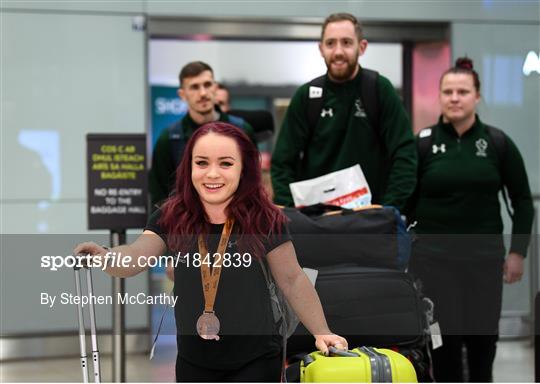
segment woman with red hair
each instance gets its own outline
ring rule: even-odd
[[[275,281],[302,322],[315,338],[315,346],[326,354],[329,347],[347,348],[347,340],[330,332],[317,293],[298,264],[293,246],[286,228],[286,217],[273,204],[262,186],[259,153],[246,134],[228,123],[212,122],[198,128],[187,143],[182,161],[178,167],[174,194],[151,216],[143,234],[134,243],[113,249],[117,254],[130,255],[138,266],[132,267],[106,267],[106,272],[113,276],[124,277],[132,276],[144,270],[144,260],[150,255],[163,255],[169,248],[177,256],[174,270],[175,282],[174,294],[179,298],[175,310],[177,329],[178,353],[176,368],[177,381],[220,382],[226,381],[279,382],[281,369],[280,338],[277,334],[267,285],[261,264],[261,260],[267,265]],[[76,254],[105,255],[107,250],[94,243],[82,243],[75,248]]]

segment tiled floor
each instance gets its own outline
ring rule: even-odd
[[[497,353],[494,365],[494,382],[534,382],[534,348],[531,341],[500,341],[498,344]]]
[[[78,358],[67,358],[1,363],[0,368],[0,382],[74,382],[81,381],[81,375]],[[529,341],[500,341],[495,362],[494,377],[495,382],[534,382],[534,351]],[[155,358],[151,362],[146,355],[132,355],[127,358],[127,382],[174,382],[174,370],[175,350],[168,348],[157,349]],[[102,381],[110,381],[112,376],[111,371],[111,356],[106,356],[101,359],[102,363]]]
[[[82,376],[79,358],[47,359],[0,363],[0,382],[82,382]],[[128,355],[126,365],[126,382],[175,382],[174,366],[176,349],[168,349],[158,348],[153,360],[149,360],[149,356],[145,354]],[[110,355],[101,356],[101,381],[106,382],[112,382],[112,359]],[[92,374],[92,367],[90,361],[89,373]]]

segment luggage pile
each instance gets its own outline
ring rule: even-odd
[[[397,355],[411,362],[417,377],[422,382],[431,381],[428,344],[429,328],[429,301],[423,298],[411,276],[405,271],[409,260],[411,240],[398,211],[391,207],[374,206],[357,210],[350,210],[320,205],[299,210],[287,208],[283,210],[290,220],[289,226],[300,265],[319,270],[315,286],[321,301],[329,327],[334,332],[346,338],[355,358],[366,356],[366,350],[376,351],[371,354],[377,356],[378,349],[362,347],[369,346],[388,348]],[[326,382],[337,381],[343,382],[375,381],[376,376],[369,376],[370,380],[357,378],[366,376],[335,377],[320,373],[305,375],[310,371],[315,370],[318,364],[307,370],[305,358],[314,350],[313,338],[301,323],[287,342],[287,354],[289,365],[286,373],[288,381],[297,381],[302,377],[303,382],[322,381]],[[346,364],[343,356],[328,358],[328,362],[319,364],[324,372],[328,366]],[[397,379],[393,381],[412,381],[409,373],[402,373],[407,380]],[[402,364],[393,368],[407,370],[408,365]],[[321,360],[321,356],[315,355],[316,361]]]

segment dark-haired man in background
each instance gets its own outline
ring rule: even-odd
[[[164,130],[156,142],[152,158],[152,166],[150,172],[149,188],[151,196],[152,210],[170,195],[174,182],[176,169],[181,159],[185,144],[195,130],[203,124],[214,121],[228,122],[241,128],[253,139],[253,128],[241,118],[229,115],[220,110],[216,105],[216,96],[217,84],[214,77],[212,68],[206,63],[199,61],[187,63],[181,70],[179,76],[180,86],[177,93],[179,97],[187,103],[188,113],[173,125]]]

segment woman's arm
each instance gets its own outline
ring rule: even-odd
[[[95,258],[100,257],[101,263],[106,265],[105,272],[114,277],[131,277],[147,269],[147,260],[149,256],[158,257],[167,251],[166,245],[162,238],[151,231],[146,230],[132,243],[128,245],[122,245],[111,249],[107,249],[93,242],[87,242],[79,244],[74,248],[73,255],[89,255]],[[111,260],[112,256],[116,257],[113,266]]]
[[[267,256],[267,261],[274,279],[300,320],[315,338],[316,347],[323,353],[327,353],[330,346],[334,346],[338,348],[347,348],[347,343],[345,339],[332,333],[328,327],[318,295],[313,286],[304,272],[300,267],[297,260],[294,248],[291,241],[287,241],[269,252]]]
[[[501,159],[502,163],[502,180],[507,189],[514,213],[512,217],[512,239],[509,251],[504,264],[504,280],[508,283],[514,283],[522,279],[523,271],[523,261],[527,254],[527,249],[529,245],[534,215],[534,210],[527,173],[523,159],[518,149],[513,141],[506,135],[507,147],[505,159]]]
[[[518,149],[512,140],[507,136],[507,147],[505,159],[502,159],[501,174],[502,180],[507,189],[513,211],[512,223],[512,239],[509,251],[516,253],[524,257],[527,255],[527,250],[530,240],[534,215],[534,210],[528,177],[523,159]]]

